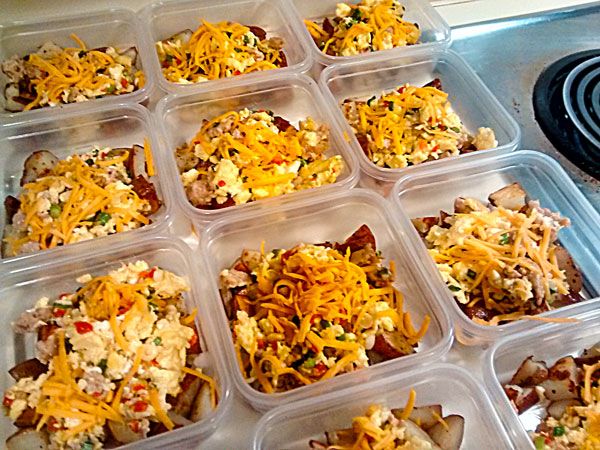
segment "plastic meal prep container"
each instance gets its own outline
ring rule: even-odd
[[[145,51],[149,57],[153,71],[161,88],[168,93],[187,92],[194,90],[207,92],[227,86],[232,88],[245,80],[259,81],[274,70],[278,74],[294,72],[303,72],[309,69],[312,63],[307,43],[297,37],[303,31],[290,14],[290,8],[286,0],[219,0],[208,2],[198,0],[181,2],[157,2],[143,9],[140,13],[147,32]],[[181,84],[170,82],[163,76],[154,43],[168,38],[186,29],[194,31],[201,25],[201,19],[212,23],[225,21],[236,22],[248,26],[259,26],[267,32],[267,38],[279,37],[284,40],[283,52],[286,56],[288,66],[283,68],[254,72],[226,78],[191,84]]]
[[[353,385],[361,384],[377,376],[399,372],[439,359],[449,350],[452,342],[452,330],[448,319],[425,275],[414,261],[408,257],[404,242],[396,231],[395,220],[383,198],[376,194],[362,189],[355,189],[347,191],[339,191],[303,199],[291,203],[223,219],[209,225],[201,237],[201,252],[211,280],[212,325],[220,335],[223,356],[227,361],[236,387],[246,400],[259,412],[293,401],[312,397]],[[400,290],[404,297],[404,307],[415,320],[415,326],[419,325],[427,313],[432,319],[429,328],[414,354],[387,361],[354,372],[341,375],[282,393],[266,394],[253,389],[244,379],[238,364],[229,325],[219,292],[218,283],[220,271],[230,267],[245,249],[259,249],[263,240],[266,249],[279,248],[288,249],[300,243],[342,242],[364,223],[370,227],[387,266],[392,259],[396,265],[396,279],[394,286]]]
[[[203,362],[206,373],[214,377],[219,387],[219,405],[209,416],[199,422],[118,448],[168,448],[176,443],[195,442],[206,437],[215,430],[229,409],[232,395],[230,380],[227,374],[210,326],[210,315],[201,296],[205,279],[196,264],[191,260],[189,248],[180,240],[172,236],[155,234],[138,239],[131,243],[124,243],[92,252],[56,259],[51,254],[40,257],[35,266],[22,270],[7,270],[0,274],[0,297],[6,301],[1,302],[0,311],[5,321],[5,331],[0,338],[0,347],[2,354],[0,361],[0,386],[2,393],[15,383],[7,372],[14,364],[34,356],[35,338],[31,335],[18,335],[11,330],[10,323],[16,320],[23,311],[33,307],[42,296],[53,298],[63,292],[71,292],[80,285],[76,280],[79,276],[89,273],[93,275],[104,275],[109,271],[119,268],[122,263],[134,262],[143,259],[151,265],[157,265],[185,278],[192,289],[184,295],[186,306],[190,311],[196,307],[198,311],[196,322],[203,342],[202,348],[205,353]],[[0,431],[3,436],[8,436],[17,430],[7,416],[0,419]]]
[[[4,126],[0,131],[0,197],[4,200],[7,195],[17,196],[21,192],[20,181],[23,171],[24,161],[34,152],[42,149],[49,150],[60,159],[76,154],[88,151],[95,145],[102,147],[130,147],[135,144],[143,145],[145,137],[149,140],[157,175],[148,178],[154,185],[162,205],[160,209],[150,217],[152,223],[133,230],[26,254],[0,260],[0,267],[4,263],[18,260],[27,262],[41,254],[48,254],[54,257],[68,253],[85,252],[109,243],[115,243],[124,238],[142,235],[150,231],[165,228],[171,215],[171,206],[166,197],[163,165],[159,155],[157,138],[150,115],[146,109],[139,105],[119,104],[115,106],[109,105],[97,105],[84,113],[74,111],[56,112],[50,117],[31,120],[26,123]],[[0,208],[0,230],[4,231],[6,220],[6,211]]]
[[[316,192],[323,193],[341,188],[350,188],[358,182],[358,166],[355,155],[347,149],[337,122],[331,119],[329,110],[315,82],[306,76],[294,74],[280,74],[254,83],[247,82],[234,88],[224,88],[210,92],[200,92],[188,95],[170,95],[160,101],[156,107],[155,119],[162,132],[163,156],[165,166],[168,170],[168,180],[173,201],[177,202],[187,216],[196,221],[204,223],[234,212],[246,211],[270,205],[275,205],[294,199],[313,197]],[[339,153],[342,157],[346,166],[335,183],[247,203],[215,210],[196,208],[187,199],[175,159],[175,149],[193,138],[201,128],[203,118],[209,120],[229,111],[237,111],[245,108],[252,109],[268,109],[297,126],[298,121],[311,117],[318,123],[326,123],[330,128],[330,149],[324,154],[329,157]]]
[[[256,426],[254,437],[254,450],[273,449],[299,450],[308,448],[308,444],[311,439],[325,441],[324,432],[351,427],[353,417],[363,415],[368,407],[373,404],[381,404],[389,408],[403,408],[406,404],[410,388],[414,389],[416,393],[415,406],[441,404],[443,415],[456,414],[463,416],[466,421],[461,449],[508,449],[512,447],[488,397],[483,388],[466,370],[450,364],[433,364],[424,369],[393,375],[381,380],[376,380],[350,388],[276,408],[263,417]]]
[[[15,55],[22,56],[35,51],[47,41],[51,41],[62,47],[72,47],[77,44],[69,37],[74,32],[86,45],[88,49],[99,47],[112,46],[123,50],[134,45],[138,52],[136,66],[145,72],[145,84],[142,88],[127,94],[117,95],[107,95],[103,97],[83,102],[64,104],[20,112],[9,112],[4,109],[5,102],[4,91],[7,79],[0,69],[0,121],[23,121],[53,114],[60,110],[74,110],[82,112],[91,110],[98,105],[107,104],[115,105],[124,102],[141,103],[147,100],[154,87],[154,75],[148,63],[148,58],[144,51],[142,26],[132,10],[119,8],[104,11],[61,17],[39,19],[34,21],[10,23],[0,25],[0,62]]]
[[[469,66],[464,59],[454,52],[447,50],[436,50],[429,53],[405,57],[390,57],[330,66],[322,72],[319,83],[321,88],[329,102],[335,109],[334,114],[349,139],[349,145],[359,158],[362,176],[361,185],[386,194],[398,178],[405,174],[444,164],[449,160],[464,161],[479,157],[483,154],[493,155],[509,152],[515,149],[520,139],[520,131],[517,124]],[[494,130],[498,144],[497,148],[469,153],[401,168],[393,169],[379,167],[366,156],[342,112],[340,105],[347,98],[365,100],[374,95],[379,96],[384,92],[389,92],[406,83],[422,86],[439,77],[452,107],[470,133],[476,133],[479,127],[489,127]]]
[[[600,312],[589,307],[587,311],[577,316],[580,322],[568,324],[547,324],[530,331],[523,332],[498,341],[486,354],[483,366],[486,388],[511,439],[516,447],[520,449],[535,449],[534,445],[526,432],[535,430],[540,421],[537,414],[525,412],[520,419],[503,390],[502,385],[508,383],[523,361],[532,355],[535,361],[545,361],[549,368],[559,359],[565,356],[580,354],[584,349],[592,346],[600,341],[600,329],[598,325],[600,318]]]
[[[558,231],[558,240],[570,253],[583,275],[584,281],[582,296],[588,300],[541,314],[540,317],[570,317],[585,308],[598,306],[598,299],[592,299],[600,294],[600,237],[597,229],[600,217],[595,210],[556,161],[540,152],[521,150],[512,153],[446,164],[428,170],[406,175],[397,182],[389,198],[398,213],[398,226],[411,242],[412,258],[421,262],[435,286],[441,299],[452,317],[458,341],[468,345],[484,344],[539,325],[537,321],[523,320],[497,326],[477,325],[462,312],[448,289],[409,218],[437,216],[440,210],[453,211],[454,200],[459,196],[475,198],[486,202],[489,194],[513,182],[520,182],[531,200],[539,200],[541,207],[555,211],[570,219],[571,225]]]
[[[311,53],[314,61],[324,66],[351,61],[364,61],[379,55],[384,55],[392,57],[430,51],[437,48],[446,48],[450,43],[450,29],[448,25],[435,9],[428,2],[417,0],[399,0],[401,4],[405,6],[405,12],[403,20],[418,24],[421,34],[418,44],[349,56],[334,56],[328,55],[321,51],[314,42],[303,21],[308,20],[316,21],[320,27],[323,19],[328,16],[330,20],[335,17],[336,5],[342,2],[336,0],[308,1],[304,0],[292,0],[295,7],[294,15],[300,26],[302,38],[309,43]],[[352,5],[359,4],[360,0],[352,0],[343,2]]]

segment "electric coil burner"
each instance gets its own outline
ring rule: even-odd
[[[533,103],[535,118],[543,131],[554,146],[573,163],[596,179],[600,179],[600,49],[579,52],[560,59],[546,68],[536,82],[533,92]]]

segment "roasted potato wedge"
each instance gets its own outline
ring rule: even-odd
[[[534,361],[533,356],[529,356],[521,365],[517,371],[513,376],[509,384],[514,385],[518,385],[522,387],[527,387],[534,386],[539,384],[548,378],[548,369],[544,361]]]
[[[515,182],[496,191],[489,195],[488,199],[492,205],[517,211],[526,205],[526,198],[527,194],[520,184]]]
[[[459,415],[450,415],[443,418],[443,419],[447,426],[447,428],[442,423],[438,423],[428,430],[429,435],[438,446],[444,450],[459,450],[464,436],[464,418]]]
[[[42,374],[47,372],[48,367],[36,358],[32,358],[19,363],[13,367],[9,370],[9,374],[17,381],[23,378],[30,377],[34,379],[38,378]]]
[[[7,450],[43,450],[47,449],[49,445],[48,433],[43,430],[38,431],[34,428],[24,428],[9,436],[6,440],[6,446]]]
[[[39,178],[48,175],[53,168],[57,164],[59,160],[52,152],[45,150],[34,151],[24,162],[24,170],[19,184],[22,186]]]

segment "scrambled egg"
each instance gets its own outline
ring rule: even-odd
[[[341,105],[343,113],[354,132],[366,156],[379,167],[388,168],[401,168],[460,154],[469,151],[490,149],[498,145],[493,130],[483,127],[478,129],[477,135],[470,136],[442,90],[432,86],[418,87],[406,84],[391,92],[384,93],[378,97],[374,96],[365,101],[347,99]]]
[[[245,109],[237,112],[229,112],[205,123],[195,138],[188,144],[177,149],[176,154],[183,184],[189,201],[196,207],[213,209],[240,204],[334,183],[344,168],[344,163],[340,155],[328,157],[323,153],[330,148],[327,126],[317,124],[310,118],[300,121],[297,129],[270,111]]]
[[[63,390],[54,387],[68,376],[86,397],[79,397],[79,404],[94,398],[125,420],[125,424],[148,433],[151,422],[162,420],[151,397],[154,389],[163,413],[171,408],[165,396],[176,396],[181,392],[187,353],[195,334],[194,328],[182,322],[182,293],[188,289],[187,281],[161,268],[149,266],[144,260],[123,265],[100,278],[87,274],[78,278],[84,285],[74,293],[62,295],[51,303],[46,296],[38,301],[37,308],[52,311],[51,318],[46,321],[56,327],[52,337],[64,332],[64,349],[59,345],[50,361],[47,372],[35,379],[23,378],[6,391],[4,404],[11,419],[16,421],[27,406],[36,409],[40,415],[52,414],[53,408],[73,408],[80,416],[64,417],[60,414],[51,417],[50,441],[53,448],[77,448],[88,440],[100,449],[104,438],[103,422],[98,426],[99,417],[87,427],[79,418],[89,413],[89,409],[69,404],[69,398],[62,398]],[[113,304],[115,294],[119,304]],[[79,395],[75,390],[71,395],[75,397]],[[120,403],[115,403],[115,397],[120,398]],[[65,359],[60,356],[63,350]]]
[[[305,20],[305,24],[316,44],[324,53],[335,56],[351,56],[376,51],[416,44],[420,36],[419,25],[402,20],[405,8],[396,0],[364,0],[355,5],[338,2],[333,20],[324,19],[322,27],[313,21]]]
[[[26,184],[19,196],[19,209],[12,218],[12,234],[5,239],[8,245],[5,256],[12,256],[110,235],[141,227],[151,222],[146,217],[151,209],[149,201],[138,196],[125,164],[124,154],[109,147],[94,147],[90,152],[74,155],[58,161],[48,174]],[[70,199],[74,191],[78,199]]]
[[[212,23],[202,20],[202,25],[194,31],[186,30],[163,41],[156,42],[155,46],[157,51],[163,74],[168,81],[180,84],[199,83],[217,79],[230,77],[250,72],[274,69],[287,66],[287,61],[282,51],[283,40],[279,38],[266,39],[266,33],[258,27],[248,27],[241,24],[229,22]]]

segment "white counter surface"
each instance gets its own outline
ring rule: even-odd
[[[496,0],[433,0],[432,2],[450,25],[454,26],[512,16],[534,13],[540,11],[569,7],[594,2],[590,0],[504,0],[500,2]],[[77,13],[115,7],[123,7],[138,10],[151,3],[151,0],[106,0],[100,2],[96,0],[53,0],[45,2],[38,0],[0,0],[0,22],[6,22],[38,19],[43,17]],[[194,448],[218,450],[223,449],[233,450],[250,448],[253,428],[260,415],[249,406],[236,394],[232,407],[233,412],[210,438]],[[467,365],[471,368],[478,366],[478,353],[463,347],[459,350],[454,347],[447,359],[462,366]],[[462,357],[458,359],[459,352]]]

